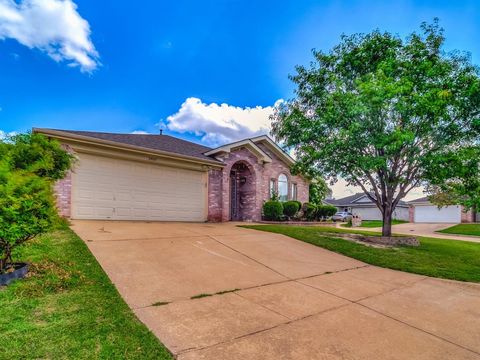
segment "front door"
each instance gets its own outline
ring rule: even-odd
[[[237,175],[236,171],[232,171],[230,175],[230,192],[231,196],[230,201],[230,220],[239,220],[239,216],[238,197],[239,199],[238,192],[238,186]]]

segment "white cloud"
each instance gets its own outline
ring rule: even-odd
[[[17,134],[18,133],[14,131],[8,132],[6,132],[2,130],[0,130],[0,140],[2,140],[10,136],[13,136]]]
[[[132,134],[150,134],[146,131],[140,130],[136,130],[132,132],[130,133]]]
[[[169,130],[181,133],[192,133],[201,137],[201,141],[207,145],[216,146],[238,140],[270,133],[270,120],[269,118],[273,111],[275,105],[264,107],[258,106],[253,108],[247,107],[238,107],[230,105],[224,103],[219,105],[215,103],[207,104],[197,98],[191,97],[185,100],[178,112],[166,118],[166,125]]]
[[[58,62],[67,61],[69,66],[79,66],[81,71],[90,72],[99,67],[99,55],[90,38],[90,24],[78,14],[76,4],[71,0],[25,0],[18,2],[11,0],[0,0],[0,39],[11,38],[30,48],[36,48],[47,53],[53,59]]]

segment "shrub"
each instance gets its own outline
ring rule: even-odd
[[[281,202],[273,200],[274,201],[270,200],[271,201],[266,201],[263,206],[263,214],[265,219],[267,220],[271,220],[275,221],[280,219],[283,213],[283,206]]]
[[[60,147],[60,143],[48,139],[40,135],[23,134],[0,142],[0,274],[8,270],[13,266],[12,253],[17,247],[36,236],[46,231],[59,222],[52,190],[54,181],[63,177],[70,166],[72,157]]]
[[[332,216],[337,212],[337,208],[333,206],[329,205],[319,205],[317,206],[316,217],[318,219],[324,219],[328,217]]]
[[[302,211],[302,203],[300,201],[296,200],[292,200],[292,201],[297,203],[298,205],[299,212],[301,209]]]
[[[336,207],[331,205],[325,205],[326,211],[325,215],[326,217],[330,217],[334,215],[338,211]]]
[[[288,201],[284,203],[283,204],[283,214],[290,218],[296,215],[300,208],[297,201]]]
[[[317,210],[315,205],[310,203],[304,203],[303,207],[303,211],[305,216],[308,221],[314,221],[316,217],[316,210]]]

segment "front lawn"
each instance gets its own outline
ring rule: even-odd
[[[29,277],[0,290],[0,353],[9,359],[172,359],[171,355],[152,333],[135,317],[83,242],[70,229],[62,229],[37,238],[16,254],[15,258],[30,261],[32,265]]]
[[[441,230],[438,231],[438,232],[450,234],[466,235],[479,236],[480,236],[480,224],[460,224]]]
[[[324,227],[308,227],[281,225],[254,225],[245,227],[258,230],[283,234],[302,241],[357,259],[366,263],[382,267],[435,277],[464,281],[480,282],[480,243],[419,237],[421,245],[417,247],[380,248],[371,247],[335,237],[334,234],[328,234],[324,232],[347,232],[368,234],[368,232]],[[369,234],[379,234],[370,232]]]
[[[363,220],[361,226],[359,227],[370,228],[378,228],[383,226],[383,221],[379,220]],[[409,221],[398,220],[394,220],[396,219],[392,220],[392,225],[407,223]],[[351,227],[351,226],[348,222],[347,224],[343,224],[340,226],[345,227]]]

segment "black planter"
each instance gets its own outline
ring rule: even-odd
[[[29,264],[25,263],[15,263],[13,265],[15,269],[13,272],[6,273],[4,274],[0,274],[0,286],[7,285],[13,281],[17,279],[20,279],[26,276],[27,273],[29,268]]]

